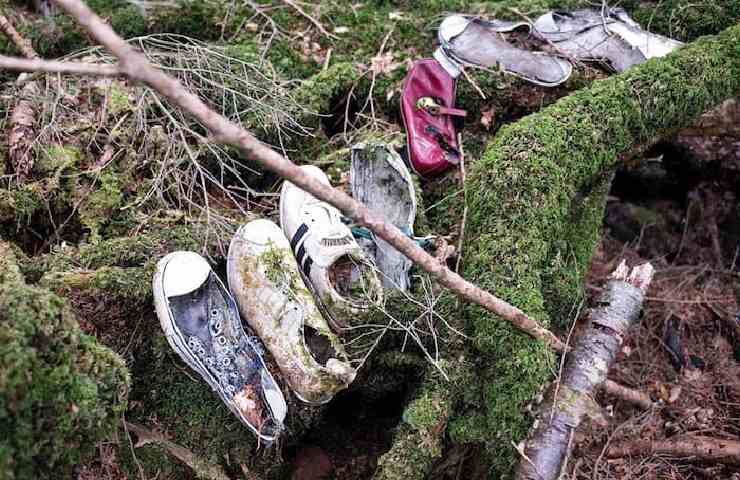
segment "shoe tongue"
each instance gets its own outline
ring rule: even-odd
[[[201,287],[206,281],[211,271],[211,267],[204,258],[193,252],[179,252],[166,265],[163,276],[163,286],[164,292],[167,297],[181,296],[194,291]]]

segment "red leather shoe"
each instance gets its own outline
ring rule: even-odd
[[[407,144],[410,163],[413,169],[423,178],[439,174],[460,162],[460,154],[452,116],[466,116],[466,111],[454,108],[456,81],[435,58],[416,61],[405,79],[401,97],[401,111],[407,135]]]

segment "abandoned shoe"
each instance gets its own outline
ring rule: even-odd
[[[554,11],[544,14],[535,21],[534,30],[535,35],[547,41],[564,54],[582,61],[603,61],[616,72],[621,72],[634,65],[640,64],[651,58],[664,56],[680,46],[681,42],[642,30],[638,24],[631,19],[623,8],[611,8],[604,13],[599,9],[586,9],[569,12],[561,11]]]
[[[383,216],[409,236],[413,237],[413,227],[417,207],[414,186],[410,173],[397,152],[391,146],[381,143],[354,144],[351,156],[350,183],[353,197],[366,205],[372,211]],[[384,288],[404,290],[409,290],[409,271],[413,263],[396,249],[382,239],[372,236],[375,262],[380,272]]]
[[[329,401],[337,391],[345,389],[357,374],[347,361],[343,348],[338,338],[331,330],[317,308],[311,293],[302,280],[288,240],[278,226],[267,220],[255,220],[241,227],[231,241],[227,264],[229,286],[244,317],[261,338],[275,359],[285,379],[298,398],[307,403],[320,404]]]
[[[219,396],[233,414],[262,440],[269,443],[275,440],[281,432],[287,411],[287,407],[281,391],[264,364],[262,347],[258,338],[245,334],[235,302],[205,259],[196,253],[180,251],[169,254],[159,261],[153,281],[154,302],[160,322],[170,345],[189,366],[204,378],[209,385]]]
[[[342,331],[347,324],[344,318],[382,303],[382,288],[373,264],[353,237],[349,229],[341,220],[340,212],[334,207],[319,200],[286,180],[282,187],[280,203],[280,219],[282,230],[290,241],[290,246],[308,286],[316,296],[319,305],[336,331]],[[318,167],[308,165],[299,167],[305,172],[326,185],[330,184],[326,175]]]
[[[401,97],[401,112],[407,136],[407,146],[410,164],[419,175],[425,177],[440,174],[460,163],[460,155],[457,137],[452,117],[466,117],[466,111],[454,108],[456,81],[440,62],[434,59],[423,59],[414,63],[407,75],[403,85]]]
[[[527,23],[519,22],[487,21],[477,18],[458,15],[452,15],[444,19],[438,30],[438,37],[442,52],[453,61],[465,65],[489,68],[500,68],[506,73],[512,74],[537,85],[550,87],[558,85],[566,81],[572,73],[572,65],[568,61],[543,52],[533,52],[517,48],[500,37],[499,33],[512,31],[523,26],[529,27]]]

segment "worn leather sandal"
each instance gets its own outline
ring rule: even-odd
[[[500,69],[504,72],[521,78],[537,85],[549,87],[560,85],[568,79],[572,72],[572,64],[566,60],[544,52],[533,52],[515,47],[502,38],[501,33],[523,28],[530,29],[529,24],[522,22],[488,21],[478,18],[459,15],[453,15],[445,18],[438,28],[438,36],[441,52],[453,62],[466,66],[480,67],[491,69]]]
[[[466,111],[454,107],[456,83],[455,78],[436,59],[423,59],[414,63],[404,82],[401,98],[401,112],[407,136],[407,145],[409,160],[412,167],[420,176],[427,177],[439,174],[458,164],[460,160],[460,155],[455,128],[452,117],[466,117]]]
[[[684,43],[662,36],[644,31],[622,8],[611,8],[604,12],[599,9],[586,9],[569,12],[563,11],[553,11],[540,16],[534,23],[534,35],[547,41],[563,54],[581,61],[601,61],[616,72],[622,72],[631,67],[644,62],[648,59],[666,55]]]

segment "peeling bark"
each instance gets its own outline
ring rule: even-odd
[[[645,292],[652,278],[654,268],[648,263],[630,270],[623,261],[616,270],[597,302],[597,306],[591,313],[591,324],[578,341],[568,357],[561,379],[551,387],[545,400],[538,410],[534,427],[530,437],[520,450],[523,458],[519,463],[515,478],[519,480],[553,480],[559,477],[571,448],[572,436],[584,417],[596,407],[593,395],[596,388],[606,381],[607,373],[614,362],[624,337],[640,313]]]
[[[36,135],[35,130],[36,116],[31,97],[38,93],[38,88],[36,82],[29,82],[20,90],[20,98],[16,103],[12,110],[9,121],[8,144],[8,159],[10,163],[11,171],[15,172],[21,181],[28,177],[33,167],[33,157],[32,146]]]

